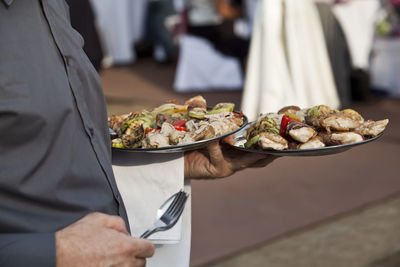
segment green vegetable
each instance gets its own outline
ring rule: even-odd
[[[142,146],[142,142],[140,142],[142,141],[138,142],[131,146],[127,147],[128,148],[138,148]]]
[[[321,115],[326,115],[332,112],[332,111],[329,106],[323,105],[318,105],[320,106],[315,106],[310,109],[309,110],[307,113],[308,116],[315,116],[317,117]]]
[[[207,112],[204,108],[192,108],[194,109],[190,110],[188,114],[189,116],[190,117],[198,119],[204,119]]]
[[[251,148],[256,145],[259,140],[259,135],[257,135],[253,137],[248,141],[244,144],[245,148]]]
[[[112,140],[112,147],[117,148],[124,148],[124,146],[121,139],[119,138]]]
[[[233,112],[234,110],[235,104],[233,103],[218,103],[218,104],[214,106],[212,110],[207,113],[210,114],[215,114],[223,112]]]
[[[152,128],[153,126],[153,122],[150,118],[146,117],[138,117],[140,118],[136,118],[129,120],[126,122],[124,124],[121,128],[122,133],[125,133],[128,128],[135,122],[139,122],[140,121],[144,129],[148,128]]]

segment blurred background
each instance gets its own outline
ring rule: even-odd
[[[192,247],[191,266],[273,266],[284,267],[337,266],[388,267],[400,266],[400,180],[399,169],[400,133],[400,0],[394,0],[118,0],[68,0],[72,25],[85,39],[85,51],[100,75],[110,115],[152,108],[172,99],[183,102],[187,98],[200,94],[204,96],[210,105],[225,101],[233,102],[252,120],[261,112],[275,111],[285,105],[298,105],[302,107],[325,104],[338,108],[350,107],[358,111],[367,119],[376,120],[390,118],[389,126],[380,140],[336,155],[317,157],[285,157],[262,169],[249,169],[219,181],[192,181]]]

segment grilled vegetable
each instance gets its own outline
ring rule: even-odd
[[[263,132],[269,132],[277,134],[279,134],[279,130],[277,125],[275,121],[267,116],[266,116],[259,119],[254,123],[253,123],[247,131],[247,140],[249,140],[253,137]]]
[[[123,148],[124,146],[122,142],[122,139],[121,138],[118,138],[114,139],[111,141],[112,147],[119,148]]]
[[[235,104],[233,103],[220,103],[216,105],[215,105],[212,110],[207,113],[210,114],[215,114],[223,112],[233,112],[234,110]]]
[[[190,117],[198,119],[204,119],[206,114],[207,114],[207,110],[204,108],[196,107],[192,109],[191,109],[188,114],[189,116]]]
[[[247,148],[251,148],[257,145],[260,136],[258,135],[257,135],[253,137],[248,141],[243,145]]]

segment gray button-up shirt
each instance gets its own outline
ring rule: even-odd
[[[104,98],[98,76],[82,49],[83,40],[79,34],[71,28],[68,13],[68,7],[63,0],[0,0],[0,266],[55,266],[55,255],[54,232],[70,224],[92,211],[97,211],[122,216],[126,221],[126,214],[117,189],[111,166],[111,155]]]

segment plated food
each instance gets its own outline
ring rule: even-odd
[[[261,115],[258,119],[249,126],[245,134],[245,141],[237,146],[242,146],[247,149],[255,149],[269,151],[302,151],[324,149],[331,147],[349,147],[353,144],[362,143],[377,138],[385,129],[389,121],[388,119],[376,121],[366,120],[356,111],[352,109],[339,110],[334,110],[324,105],[321,105],[305,109],[295,106],[290,106],[283,108],[276,113],[270,113]]]
[[[208,109],[206,101],[202,96],[197,96],[187,100],[184,104],[174,103],[166,103],[150,111],[144,110],[121,115],[114,115],[109,118],[109,126],[116,134],[112,141],[112,147],[120,149],[143,149],[148,150],[172,147],[184,147],[191,144],[199,143],[232,133],[238,130],[247,123],[245,116],[241,113],[234,112],[234,103],[220,103]]]

